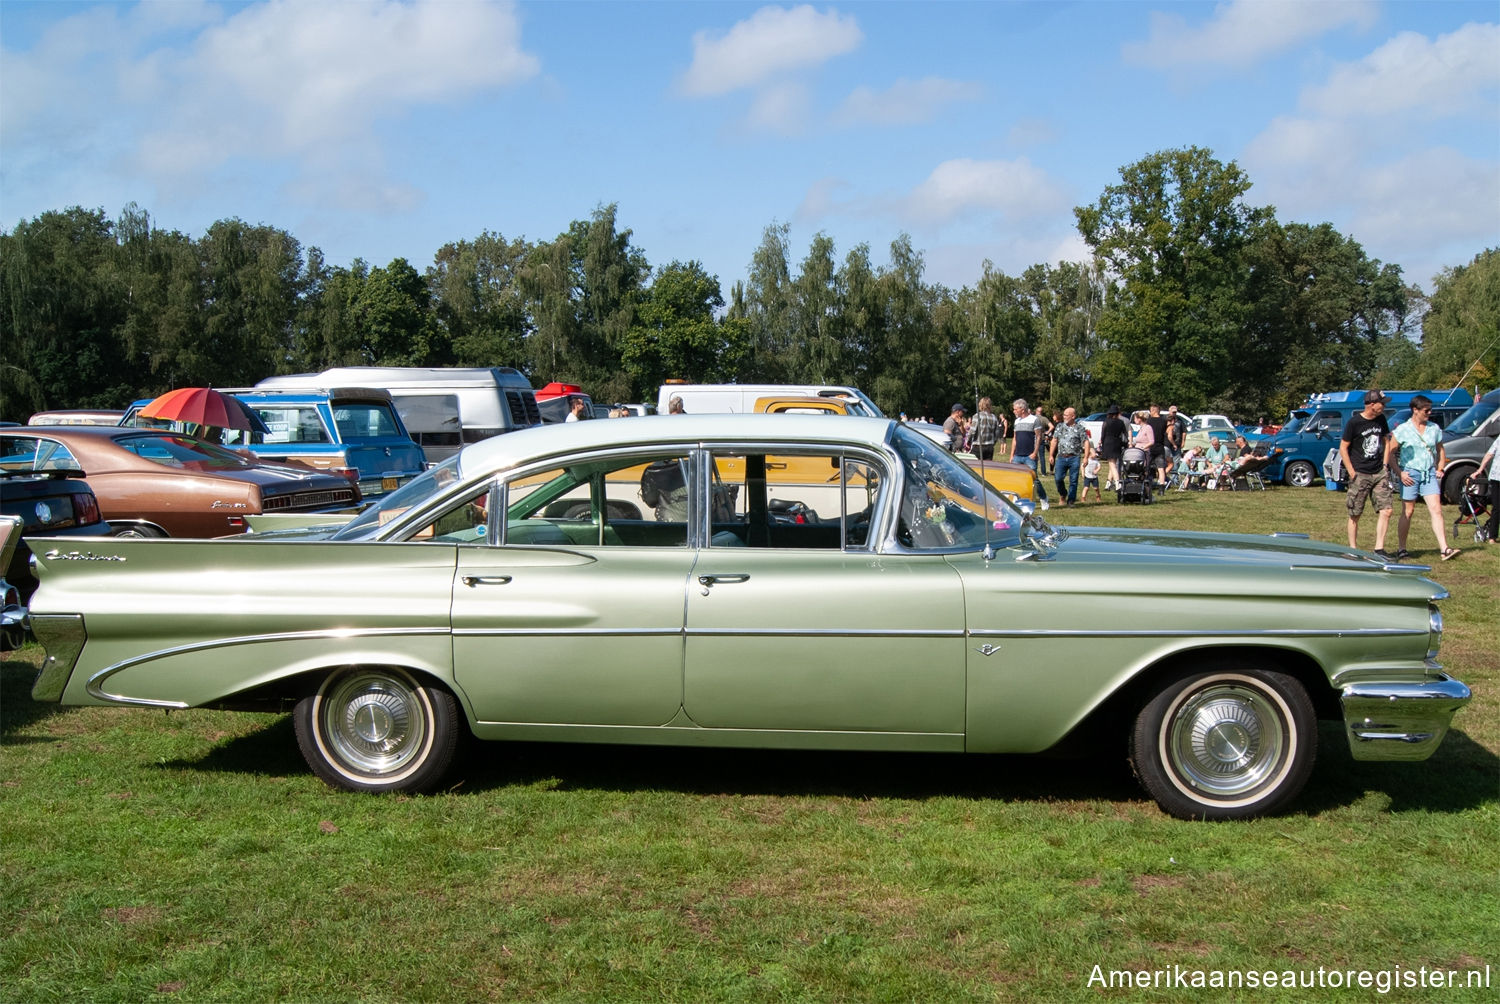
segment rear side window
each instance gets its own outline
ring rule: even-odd
[[[53,440],[27,436],[0,436],[0,468],[11,471],[77,470],[81,466],[64,444]]]
[[[328,443],[332,441],[315,404],[285,406],[256,406],[255,410],[266,424],[268,432],[258,437],[252,435],[252,440],[269,444],[309,444]]]

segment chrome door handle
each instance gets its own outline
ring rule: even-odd
[[[705,596],[710,595],[710,586],[721,583],[742,583],[749,580],[750,575],[746,573],[730,573],[726,574],[704,574],[697,576],[697,580],[701,587],[701,594]]]
[[[512,577],[508,575],[487,576],[465,575],[461,579],[462,583],[470,588],[480,585],[503,585],[512,581]]]
[[[721,583],[742,583],[748,581],[751,576],[747,573],[728,573],[726,574],[704,574],[698,576],[698,582],[705,587]]]

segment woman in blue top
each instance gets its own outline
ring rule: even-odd
[[[1429,421],[1432,403],[1425,395],[1416,395],[1411,402],[1411,417],[1392,433],[1388,454],[1399,451],[1399,462],[1403,511],[1398,523],[1398,562],[1408,558],[1407,537],[1417,498],[1421,497],[1428,509],[1434,533],[1441,547],[1440,558],[1446,561],[1459,555],[1459,550],[1448,546],[1440,502],[1440,484],[1446,465],[1441,428]]]

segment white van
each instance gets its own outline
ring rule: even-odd
[[[875,417],[885,417],[877,405],[861,391],[851,386],[815,384],[704,384],[670,383],[661,386],[657,406],[657,415],[667,415],[672,397],[682,397],[685,412],[689,414],[734,413],[754,413],[758,399],[769,397],[830,397],[852,398],[847,414]]]
[[[256,392],[283,391],[354,385],[386,390],[410,436],[422,447],[425,458],[432,464],[448,458],[466,444],[540,423],[540,413],[534,392],[527,378],[514,368],[335,367],[315,374],[293,374],[266,378],[255,385]]]

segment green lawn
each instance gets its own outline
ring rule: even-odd
[[[1133,784],[1121,753],[1104,761],[490,744],[473,751],[453,790],[430,798],[382,798],[333,793],[307,772],[286,716],[45,707],[28,699],[39,653],[33,646],[0,663],[4,747],[0,752],[0,999],[15,1000],[905,1001],[1200,1000],[1204,990],[1091,988],[1094,970],[1165,971],[1165,978],[1241,969],[1342,982],[1348,969],[1370,972],[1371,989],[1242,989],[1227,996],[1247,1000],[1493,1000],[1500,991],[1500,642],[1500,546],[1440,564],[1424,522],[1412,539],[1449,591],[1443,662],[1476,692],[1434,759],[1420,764],[1354,763],[1337,726],[1325,730],[1316,774],[1286,816],[1248,823],[1200,824],[1166,818]],[[1150,507],[1090,504],[1049,513],[1061,522],[1265,532],[1278,529],[1343,540],[1342,495],[1284,488],[1261,494],[1171,494]],[[1410,987],[1402,979],[1432,980],[1421,968],[1489,971],[1489,990]]]

